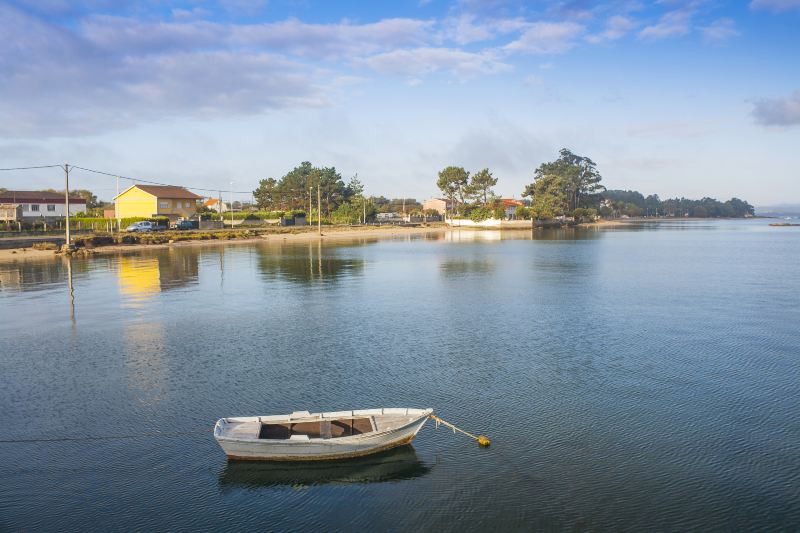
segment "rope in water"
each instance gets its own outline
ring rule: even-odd
[[[486,436],[481,435],[477,436],[467,432],[444,420],[432,414],[431,413],[430,418],[436,421],[437,427],[441,424],[453,429],[454,433],[457,431],[477,441],[480,446],[489,446],[491,442]]]
[[[101,436],[71,437],[38,438],[16,439],[0,439],[0,444],[15,443],[63,442],[80,441],[116,440],[138,438],[165,437],[172,437],[185,436],[205,432],[209,432],[209,428],[180,432],[168,432],[144,434],[109,435]]]

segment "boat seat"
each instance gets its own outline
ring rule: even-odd
[[[306,441],[310,440],[308,435],[298,434],[294,434],[289,437],[289,440],[298,441]]]

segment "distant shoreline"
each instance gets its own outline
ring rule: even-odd
[[[243,238],[195,239],[167,243],[149,244],[145,243],[104,245],[89,249],[89,255],[104,255],[142,250],[238,244],[289,242],[326,242],[351,240],[364,238],[379,239],[436,234],[465,231],[531,231],[530,223],[503,228],[459,227],[452,228],[442,223],[432,225],[411,227],[395,226],[376,227],[372,226],[322,226],[322,236],[318,235],[316,227],[293,228],[292,232],[275,230],[256,230],[259,234],[255,236]],[[720,220],[705,218],[638,218],[605,220],[589,223],[582,223],[571,227],[572,229],[622,226],[631,224]],[[52,250],[41,250],[28,247],[20,248],[0,249],[0,263],[37,259],[42,260],[63,257]]]

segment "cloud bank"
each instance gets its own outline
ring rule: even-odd
[[[758,123],[768,126],[795,126],[800,125],[800,89],[788,97],[778,98],[766,98],[758,100],[754,103],[753,114]]]

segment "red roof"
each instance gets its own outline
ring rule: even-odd
[[[502,199],[500,200],[502,203],[503,207],[510,207],[515,206],[519,207],[520,206],[524,206],[524,203],[520,201],[513,199]]]
[[[65,197],[64,193],[53,192],[49,191],[16,191],[8,190],[0,194],[0,203],[38,203],[61,204],[65,203]],[[70,203],[79,203],[86,204],[86,199],[78,197],[70,197]]]
[[[201,199],[202,197],[193,193],[182,187],[174,186],[146,185],[141,185],[138,184],[134,187],[160,198],[171,199],[190,199],[194,200]]]

